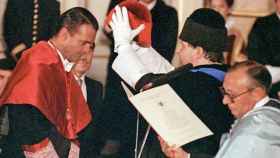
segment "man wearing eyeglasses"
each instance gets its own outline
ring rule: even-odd
[[[233,115],[235,116],[236,120],[229,132],[223,135],[220,148],[215,158],[231,158],[235,157],[242,158],[278,158],[280,154],[280,136],[279,132],[280,128],[280,101],[268,98],[268,93],[271,86],[271,76],[268,71],[264,66],[252,61],[245,61],[232,67],[226,75],[223,84],[223,92],[224,96],[223,101],[228,107]],[[161,140],[162,149],[170,158],[186,158],[187,153],[181,149],[174,149],[168,146]],[[204,154],[197,155],[193,154],[190,158],[210,158],[211,156]]]

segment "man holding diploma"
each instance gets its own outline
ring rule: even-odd
[[[150,47],[144,49],[140,46],[136,47],[137,43],[133,42],[134,37],[143,29],[143,24],[134,30],[130,26],[126,8],[117,7],[110,24],[113,32],[115,43],[115,48],[118,55],[113,64],[113,68],[129,85],[137,90],[147,87],[159,85],[164,83],[168,83],[189,107],[214,134],[214,135],[194,141],[183,146],[183,149],[189,153],[206,153],[212,155],[216,154],[219,146],[219,142],[221,135],[229,129],[232,122],[232,117],[226,107],[222,102],[222,95],[218,89],[222,84],[226,69],[225,65],[221,64],[223,58],[222,53],[225,48],[227,32],[225,26],[225,22],[222,16],[214,10],[204,8],[194,11],[186,21],[182,31],[179,37],[179,47],[177,52],[183,65],[177,69],[171,68],[169,64]],[[157,157],[165,157],[161,151],[159,143],[156,137],[150,137],[147,146],[145,146],[142,158]],[[155,62],[151,62],[153,59]]]

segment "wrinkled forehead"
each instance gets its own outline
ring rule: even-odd
[[[226,74],[224,79],[223,86],[226,89],[240,89],[247,88],[249,86],[250,80],[248,75],[244,69],[239,69],[237,70],[236,70],[229,72]]]

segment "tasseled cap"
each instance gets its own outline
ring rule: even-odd
[[[206,8],[202,8],[195,10],[187,19],[184,25],[181,33],[179,37],[182,40],[189,43],[194,46],[199,46],[201,47],[208,52],[215,53],[221,53],[226,50],[225,49],[227,40],[227,30],[225,26],[225,21],[223,17],[217,12],[212,9]]]
[[[130,25],[132,29],[136,29],[139,25],[144,24],[145,26],[144,30],[141,31],[135,39],[138,44],[143,47],[150,47],[151,45],[151,38],[152,24],[152,20],[150,12],[145,6],[137,1],[131,0],[125,0],[118,5],[121,7],[126,7],[128,11],[128,13]],[[104,23],[105,29],[108,25],[109,27],[109,23],[112,19],[112,16],[115,10],[115,8],[113,8],[109,13],[106,18]],[[109,30],[104,29],[107,31]]]

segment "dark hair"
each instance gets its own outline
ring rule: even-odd
[[[272,78],[269,72],[265,66],[256,62],[251,60],[248,60],[243,62],[237,63],[230,68],[229,71],[230,72],[231,72],[238,69],[242,69],[242,68],[246,69],[246,72],[250,78],[254,81],[253,86],[256,86],[254,87],[260,86],[264,88],[267,93],[268,93],[271,87],[272,82]]]
[[[16,65],[16,61],[14,60],[10,57],[6,58],[0,59],[0,69],[5,70],[13,70]]]
[[[226,3],[229,9],[230,8],[233,6],[234,2],[234,0],[224,0]],[[213,0],[210,0],[210,4],[212,1]]]
[[[223,63],[224,60],[223,53],[219,52],[213,52],[207,51],[209,52],[205,52],[205,57],[209,60],[213,62],[216,62]]]
[[[56,24],[55,29],[54,35],[55,35],[64,27],[65,27],[72,33],[74,33],[78,27],[79,26],[83,24],[88,24],[92,25],[95,30],[97,31],[99,27],[97,19],[95,18],[93,14],[89,13],[91,12],[86,9],[81,7],[74,7],[64,12],[59,18]]]
[[[234,0],[225,0],[225,1],[227,4],[230,9],[233,5],[234,3]]]

